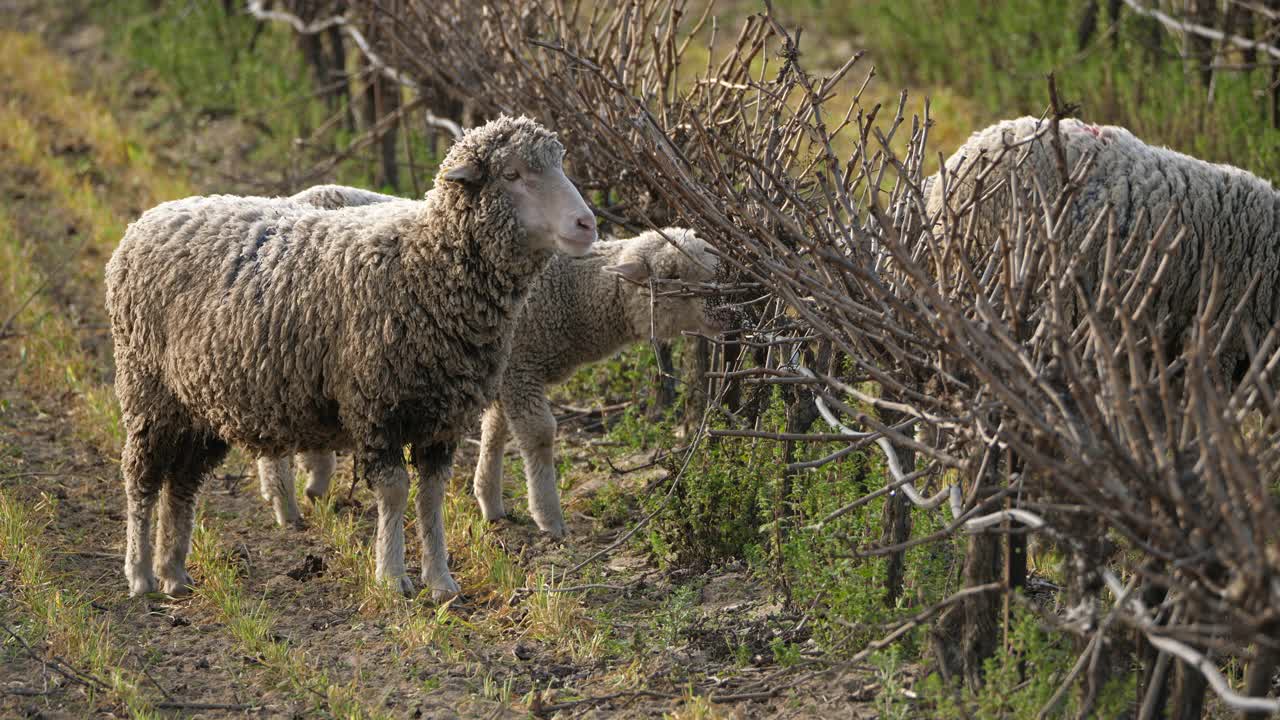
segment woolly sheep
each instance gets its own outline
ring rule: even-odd
[[[608,357],[625,346],[652,336],[670,340],[685,331],[717,334],[720,323],[708,314],[705,302],[696,296],[663,294],[664,280],[703,284],[712,281],[719,261],[691,230],[669,228],[661,232],[648,232],[631,239],[601,243],[598,252],[585,259],[556,258],[535,282],[517,326],[511,357],[500,386],[499,399],[483,415],[480,455],[474,477],[474,491],[486,520],[495,521],[505,516],[502,498],[502,455],[509,426],[514,433],[524,462],[530,513],[540,529],[557,538],[565,536],[553,452],[556,424],[547,396],[547,386],[565,380],[579,366]],[[652,278],[656,293],[651,299],[648,285]]]
[[[1236,280],[1226,284],[1221,313],[1228,313],[1242,301],[1253,276],[1261,272],[1261,281],[1247,303],[1244,317],[1251,320],[1248,330],[1254,338],[1262,338],[1280,316],[1277,280],[1280,276],[1280,194],[1266,181],[1233,166],[1209,163],[1168,149],[1147,145],[1122,127],[1089,125],[1073,119],[1059,123],[1069,169],[1088,152],[1097,157],[1075,198],[1066,228],[1067,236],[1082,240],[1092,220],[1110,203],[1121,238],[1132,232],[1142,210],[1146,211],[1148,233],[1175,207],[1174,227],[1183,226],[1187,232],[1155,298],[1155,317],[1168,317],[1165,338],[1171,349],[1179,347],[1196,316],[1202,259],[1208,253]],[[982,156],[993,161],[1004,146],[1027,139],[1044,129],[1043,121],[1030,116],[998,123],[973,134],[946,162],[947,171],[955,177]],[[1008,176],[1008,169],[1018,162],[1017,174],[1028,185],[1035,180],[1052,196],[1061,185],[1051,137],[1046,133],[1026,146],[1004,153],[1004,167],[994,169],[989,182]],[[1238,381],[1247,367],[1248,353],[1244,334],[1239,327],[1227,341],[1219,361],[1223,377]],[[979,227],[990,223],[1008,205],[997,197],[980,206]],[[927,210],[931,216],[943,207],[942,183],[934,180],[927,189]],[[966,184],[955,190],[949,201],[955,209],[973,195],[972,171]],[[1087,270],[1097,276],[1097,264]]]
[[[557,489],[553,444],[557,426],[546,395],[546,386],[565,380],[577,367],[607,357],[627,345],[654,335],[662,340],[677,337],[682,331],[716,333],[722,323],[712,316],[701,299],[687,294],[662,294],[663,281],[699,283],[712,281],[719,261],[690,229],[668,228],[631,238],[598,243],[589,257],[580,258],[555,257],[534,284],[516,326],[510,359],[500,386],[499,399],[483,415],[480,456],[474,476],[474,490],[485,518],[493,522],[505,516],[502,497],[502,456],[509,425],[514,431],[525,465],[530,511],[539,528],[558,538],[566,534]],[[264,497],[274,505],[279,524],[298,521],[293,489],[293,474],[287,457],[258,459]],[[314,499],[328,491],[335,462],[332,453],[307,453],[299,457],[309,476],[305,494]],[[651,277],[659,291],[651,306],[648,284]]]
[[[458,434],[495,398],[517,314],[530,284],[556,250],[583,255],[596,239],[595,219],[561,168],[564,149],[553,134],[529,118],[502,117],[466,134],[450,150],[426,199],[326,210],[266,198],[198,197],[161,204],[130,225],[107,267],[106,282],[125,438],[121,462],[128,505],[125,571],[132,592],[186,593],[191,581],[185,570],[196,494],[203,477],[237,443],[259,457],[349,447],[378,501],[377,576],[406,594],[414,589],[405,571],[403,517],[409,493],[402,447],[410,445],[421,483],[417,497],[419,531],[424,547],[421,579],[437,598],[456,594],[444,541],[442,499]],[[152,516],[160,499],[156,549],[151,546]]]
[[[261,496],[272,504],[277,523],[281,525],[301,526],[301,517],[296,503],[293,471],[288,455],[278,457],[260,457],[257,462]],[[314,186],[286,198],[280,198],[280,202],[304,204],[323,209],[337,209],[389,202],[414,202],[403,198],[348,186],[330,185]],[[327,490],[330,477],[336,468],[336,458],[333,452],[310,452],[299,454],[300,464],[312,479],[308,484],[308,495],[314,500],[324,493],[313,494],[311,489],[322,482]]]

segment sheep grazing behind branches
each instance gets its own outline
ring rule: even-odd
[[[722,323],[697,295],[679,291],[679,286],[710,283],[719,263],[704,241],[687,229],[669,228],[628,239],[601,242],[587,258],[554,258],[531,287],[529,297],[516,326],[509,363],[500,384],[499,401],[490,406],[483,416],[480,458],[474,475],[475,492],[485,518],[493,522],[505,516],[502,495],[502,457],[509,426],[514,431],[525,462],[530,512],[540,528],[558,538],[566,534],[557,489],[553,444],[557,426],[546,395],[547,386],[564,380],[578,367],[606,357],[627,345],[648,338],[671,339],[685,331],[715,334]],[[292,471],[287,457],[258,459],[263,496],[273,504],[279,524],[298,522]],[[335,463],[332,453],[304,453],[299,459],[309,474],[306,492],[311,499],[322,496],[328,489]],[[331,188],[314,188],[289,199],[309,202],[318,197],[336,198]],[[354,203],[368,199],[372,194],[356,190],[348,195]]]
[[[417,496],[419,534],[424,544],[422,580],[440,598],[459,591],[448,570],[442,511],[444,489],[458,435],[495,397],[516,317],[529,285],[557,249],[581,256],[596,239],[595,218],[562,170],[563,147],[552,133],[528,118],[502,117],[465,135],[448,151],[433,189],[422,202],[398,202],[329,210],[259,198],[199,197],[161,204],[130,225],[107,267],[107,304],[112,324],[119,396],[127,436],[121,461],[129,510],[125,570],[132,593],[184,593],[192,583],[185,569],[194,512],[194,496],[203,477],[235,443],[260,456],[351,447],[358,471],[374,489],[379,511],[376,554],[378,577],[406,594],[414,590],[404,566],[403,517],[409,494],[402,447],[410,445],[422,486]],[[152,516],[160,499],[156,550],[151,547]]]
[[[1238,383],[1250,357],[1249,341],[1263,338],[1280,316],[1280,195],[1268,182],[1235,167],[1210,163],[1169,150],[1148,145],[1120,126],[1094,126],[1073,119],[1060,122],[1060,135],[1065,158],[1057,155],[1045,121],[1029,116],[996,124],[977,132],[946,161],[947,183],[935,179],[929,184],[927,206],[931,218],[943,208],[945,196],[950,209],[941,221],[946,223],[972,199],[976,189],[1009,179],[1050,199],[1058,195],[1064,172],[1088,167],[1070,204],[1064,233],[1082,243],[1095,220],[1111,210],[1119,237],[1151,238],[1168,215],[1173,227],[1186,229],[1180,242],[1164,242],[1153,248],[1162,273],[1151,314],[1167,323],[1161,333],[1172,358],[1196,322],[1203,260],[1207,259],[1229,275],[1220,304],[1211,321],[1222,322],[1241,305],[1241,316],[1251,320],[1248,327],[1238,327],[1225,338],[1218,362],[1223,378]],[[1008,211],[1010,192],[998,192],[978,205],[976,242],[990,244],[999,240],[982,231],[1000,226],[1000,216]],[[1106,251],[1104,242],[1095,241],[1082,272],[1086,291],[1097,286],[1103,276]],[[984,161],[1000,163],[979,183]]]
[[[523,458],[528,488],[529,511],[540,529],[558,538],[566,533],[559,498],[553,452],[556,424],[547,396],[547,386],[565,380],[580,365],[606,358],[627,345],[646,338],[671,339],[685,331],[717,334],[719,321],[710,317],[702,298],[672,293],[674,285],[709,283],[715,276],[718,260],[691,230],[668,228],[663,231],[649,231],[631,239],[602,243],[598,252],[585,259],[557,258],[534,284],[513,341],[511,359],[500,386],[499,401],[488,408],[483,417],[480,455],[474,477],[474,491],[486,519],[492,521],[505,517],[502,496],[502,455],[509,427],[514,432]]]

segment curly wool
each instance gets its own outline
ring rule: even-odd
[[[607,357],[627,345],[650,337],[652,319],[656,336],[661,339],[674,337],[693,322],[687,311],[701,309],[701,300],[658,298],[651,313],[649,293],[604,268],[634,260],[647,264],[653,277],[707,283],[713,279],[716,260],[707,250],[706,243],[684,228],[668,228],[661,232],[649,231],[632,238],[597,242],[589,256],[582,258],[555,256],[531,286],[528,302],[521,312],[512,346],[511,359],[503,380],[504,388],[520,381],[522,376],[543,385],[563,381],[578,367]],[[683,316],[676,316],[677,307]]]
[[[219,196],[189,198],[156,206],[131,225],[107,267],[107,302],[112,321],[117,367],[117,390],[129,433],[157,432],[144,424],[187,426],[260,454],[278,455],[301,450],[353,447],[392,449],[411,442],[451,442],[494,396],[507,353],[512,327],[530,282],[550,258],[550,251],[531,251],[508,198],[490,182],[477,191],[438,179],[425,201],[388,202],[329,211],[259,198]],[[503,118],[463,137],[451,150],[440,172],[471,161],[488,176],[518,150],[533,167],[550,167],[564,152],[555,136],[528,119]]]
[[[474,477],[474,490],[486,520],[494,520],[504,516],[501,485],[503,448],[508,428],[515,433],[524,462],[530,512],[540,529],[560,538],[566,530],[560,505],[553,446],[557,426],[547,398],[547,386],[562,381],[583,364],[605,358],[625,346],[652,336],[662,339],[677,337],[682,330],[713,332],[705,304],[700,298],[663,295],[665,278],[694,283],[712,281],[717,263],[705,243],[689,230],[669,228],[661,232],[649,232],[632,239],[600,243],[595,257],[583,259],[555,258],[531,288],[529,300],[520,317],[509,366],[502,377],[498,401],[483,414],[480,455]],[[657,282],[655,296],[614,273],[629,265]]]
[[[510,422],[526,460],[531,508],[542,529],[562,535],[563,526],[555,484],[555,466],[551,444],[557,428],[546,395],[547,387],[564,380],[581,365],[608,357],[625,346],[650,337],[651,332],[661,339],[677,337],[682,330],[711,332],[720,321],[712,321],[701,297],[663,294],[665,279],[696,283],[712,281],[718,261],[704,242],[688,229],[668,228],[627,239],[598,242],[588,257],[555,256],[533,284],[516,325],[510,359],[499,388],[499,399],[484,414],[480,455],[475,476],[476,495],[488,520],[504,516],[501,496],[502,454]],[[258,465],[263,497],[273,504],[279,525],[297,523],[299,515],[293,499],[293,473],[287,458],[261,458]],[[334,465],[333,454],[313,453],[299,456],[309,475],[307,496],[318,497],[327,492]],[[658,297],[651,302],[648,289],[629,282],[609,269],[630,263],[644,267],[657,282]],[[345,197],[354,203],[368,198],[363,191],[332,186],[293,196],[308,202],[321,195],[331,199]]]
[[[1088,152],[1096,159],[1073,202],[1067,236],[1082,240],[1093,221],[1109,203],[1121,238],[1129,235],[1145,210],[1144,232],[1149,235],[1173,207],[1173,227],[1183,226],[1187,232],[1155,298],[1154,316],[1167,318],[1165,336],[1171,350],[1180,347],[1197,313],[1202,258],[1211,255],[1228,277],[1221,313],[1229,313],[1242,299],[1256,273],[1262,277],[1242,316],[1252,324],[1247,329],[1255,339],[1263,337],[1280,317],[1277,282],[1280,278],[1280,195],[1268,182],[1239,168],[1206,162],[1168,149],[1147,145],[1122,127],[1091,125],[1070,119],[1059,124],[1069,168]],[[1031,137],[1043,129],[1042,121],[1032,116],[998,123],[977,132],[945,162],[953,178],[982,157],[992,161],[1006,145]],[[1052,142],[1047,134],[1004,155],[1005,166],[1021,161],[1016,173],[1027,183],[1037,181],[1051,198],[1061,186]],[[1225,375],[1238,381],[1249,359],[1244,332],[1237,328],[1218,360]],[[994,224],[1007,206],[1007,193],[981,205],[984,224]],[[927,209],[931,217],[943,207],[942,183],[935,181],[929,184]],[[972,182],[954,190],[949,202],[956,209],[973,195]],[[1097,282],[1101,261],[1085,267],[1086,282]],[[990,182],[1007,176],[1006,168],[996,168]]]

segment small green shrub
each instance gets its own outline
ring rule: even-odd
[[[651,532],[651,548],[660,559],[704,565],[724,559],[748,557],[759,553],[759,547],[765,540],[760,529],[767,520],[765,495],[781,475],[781,445],[736,438],[720,438],[707,441],[693,458],[669,499],[662,489],[641,497],[645,511],[656,511]],[[680,457],[668,461],[668,469],[673,475],[679,472]]]
[[[934,706],[932,716],[939,718],[990,717],[1036,717],[1057,690],[1076,659],[1078,651],[1069,635],[1045,629],[1032,611],[1015,606],[1007,644],[984,662],[984,686],[976,691],[966,687],[958,692],[942,683],[935,673],[922,682],[919,689],[924,700]],[[1135,673],[1115,673],[1106,682],[1089,717],[1120,717],[1135,696],[1137,677]],[[1078,692],[1068,694],[1051,717],[1075,717],[1079,715],[1081,699]]]
[[[590,497],[587,507],[587,514],[594,518],[603,528],[615,528],[624,525],[635,513],[636,501],[633,491],[613,482],[606,484],[597,492]]]
[[[692,585],[680,585],[673,588],[664,607],[656,613],[654,620],[654,634],[665,647],[674,647],[683,642],[689,628],[697,616],[697,604],[700,590]]]
[[[886,624],[902,617],[915,602],[932,602],[942,597],[955,555],[943,544],[913,548],[909,554],[903,607],[891,608],[884,606],[885,564],[883,558],[858,558],[854,550],[879,543],[884,500],[876,499],[816,529],[811,527],[838,508],[885,484],[885,471],[878,453],[853,453],[833,463],[787,477],[782,443],[750,438],[721,437],[709,440],[693,458],[669,500],[662,490],[641,497],[644,509],[656,512],[647,539],[649,550],[663,562],[707,566],[730,560],[745,560],[761,581],[782,592],[792,606],[807,608],[815,641],[836,652],[856,652]],[[779,429],[786,424],[783,395],[775,391],[762,418],[761,428]],[[821,458],[843,447],[838,443],[796,443],[794,462]],[[929,532],[944,521],[935,514],[919,513],[916,519],[920,531]],[[908,652],[915,649],[915,635],[907,639]],[[831,430],[815,426],[816,433]]]

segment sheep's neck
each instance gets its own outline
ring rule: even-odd
[[[428,309],[443,329],[476,339],[479,351],[486,351],[496,344],[505,345],[531,282],[542,271],[551,255],[550,251],[529,249],[524,241],[524,232],[516,223],[513,209],[492,206],[493,198],[461,198],[459,194],[434,191],[430,197],[421,226],[427,230],[411,239],[406,248],[411,263],[430,269],[411,290],[421,307]]]

